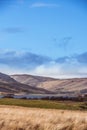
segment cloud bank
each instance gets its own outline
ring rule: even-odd
[[[36,75],[52,77],[59,78],[68,78],[83,77],[87,77],[87,52],[83,53],[84,54],[79,54],[69,57],[68,56],[64,57],[60,57],[56,59],[52,59],[48,57],[39,55],[32,53],[28,52],[24,52],[8,51],[1,51],[0,54],[0,71],[4,73],[11,74],[24,73]]]

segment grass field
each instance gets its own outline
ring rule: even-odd
[[[47,109],[33,108],[29,108],[13,106],[7,106],[1,105],[0,108],[0,130],[87,130],[87,112],[85,111],[77,111],[63,110]]]
[[[64,101],[56,101],[42,100],[31,100],[17,99],[3,98],[4,99],[0,99],[0,105],[6,105],[21,106],[25,107],[40,108],[55,109],[72,110],[87,110],[87,103],[79,102]]]

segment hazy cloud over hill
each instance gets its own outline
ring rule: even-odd
[[[0,53],[0,65],[2,69],[0,71],[10,73],[27,73],[39,75],[46,76],[62,78],[79,77],[83,77],[87,76],[87,66],[86,68],[87,62],[87,52],[69,57],[68,56],[64,57],[61,57],[55,60],[48,57],[35,54],[28,52],[24,52],[8,51],[3,51],[1,52]]]

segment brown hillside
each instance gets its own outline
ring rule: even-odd
[[[44,77],[37,76],[27,75],[12,75],[11,77],[15,79],[16,81],[29,85],[33,86],[37,88],[43,88],[49,91],[56,92],[56,93],[63,92],[76,92],[87,93],[87,78],[83,78],[67,79],[56,79]]]

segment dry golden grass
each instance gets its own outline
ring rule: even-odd
[[[87,130],[87,112],[76,111],[60,110],[54,110],[48,109],[50,110],[45,109],[33,108],[14,107],[6,106],[0,106],[0,130]]]

